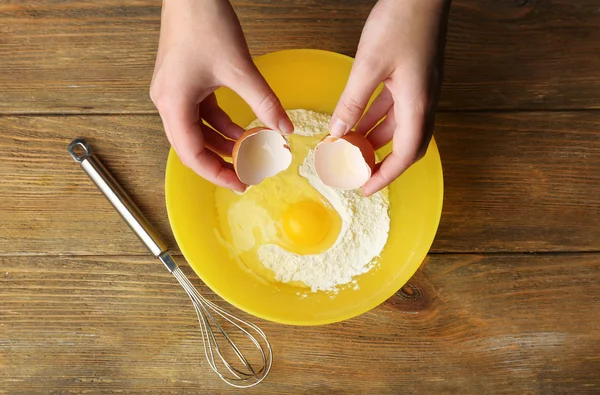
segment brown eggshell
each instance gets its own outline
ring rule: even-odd
[[[234,145],[232,153],[232,161],[234,168],[237,174],[237,161],[239,150],[242,144],[246,138],[269,128],[263,127],[254,127],[256,128],[249,129],[243,132],[241,136],[237,139]]]
[[[289,151],[289,162],[287,166],[276,169],[275,174],[286,169],[291,161],[291,150],[284,136],[278,132],[265,127],[257,127],[245,131],[235,143],[232,154],[232,162],[236,173],[242,182],[247,185],[255,185],[260,182],[265,178],[275,175],[273,173],[265,177],[258,177],[261,179],[257,182],[254,182],[246,177],[245,178],[242,170],[240,160],[240,154],[245,148],[250,140],[247,139],[263,131],[269,131],[276,134],[282,138],[283,147]],[[248,169],[252,174],[261,171],[258,169]],[[281,158],[282,163],[286,163],[285,158]]]
[[[370,168],[372,173],[373,172],[375,165],[376,160],[375,156],[375,152],[373,147],[369,140],[363,135],[355,132],[351,132],[340,138],[359,148],[366,163]]]
[[[367,138],[360,134],[352,132],[339,138],[328,135],[317,145],[315,155],[315,168],[321,180],[324,184],[338,189],[347,190],[361,187],[368,179],[374,170],[376,158],[374,150]],[[334,174],[330,173],[330,169],[319,164],[321,158],[324,152],[319,153],[319,148],[326,144],[334,143],[339,140],[343,140],[359,150],[365,165],[368,166],[369,172],[364,175],[364,179],[357,180],[353,178],[351,179],[344,179],[349,175],[341,174]]]

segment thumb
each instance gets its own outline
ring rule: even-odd
[[[257,117],[268,127],[286,134],[291,134],[294,129],[293,125],[276,95],[253,63],[246,69],[232,77],[228,81],[224,81],[225,85],[240,95],[243,100],[250,106]]]
[[[330,125],[330,132],[332,136],[340,137],[347,133],[360,119],[368,103],[371,96],[383,78],[378,72],[359,60],[355,60],[347,84],[334,111]]]

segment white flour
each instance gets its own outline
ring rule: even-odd
[[[296,110],[290,110],[286,111],[295,128],[293,133],[297,135],[309,137],[328,133],[329,125],[332,116],[308,110],[298,109]],[[256,119],[246,127],[246,130],[252,128],[265,125],[260,120]]]
[[[314,166],[314,150],[310,150],[299,169],[299,174],[308,180],[312,187],[322,195],[340,215],[342,222],[341,231],[334,245],[323,253],[315,255],[301,255],[290,252],[273,243],[264,245],[258,248],[258,258],[264,265],[275,273],[276,279],[283,282],[300,281],[310,287],[312,291],[333,291],[338,286],[350,283],[353,277],[371,270],[387,241],[390,225],[387,197],[380,191],[369,198],[363,197],[360,191],[343,191],[334,189],[324,185],[316,174]],[[330,116],[305,110],[291,110],[288,114],[295,126],[295,133],[304,136],[311,136],[327,133]],[[251,126],[257,126],[261,124],[255,121]]]

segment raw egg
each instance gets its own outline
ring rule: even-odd
[[[247,185],[257,185],[265,179],[273,176],[287,169],[292,162],[292,155],[290,147],[285,137],[280,133],[271,129],[262,127],[258,127],[246,131],[242,135],[236,142],[233,149],[232,160],[235,171],[241,182]]]
[[[362,187],[370,178],[374,168],[375,162],[375,155],[374,150],[370,142],[362,135],[355,133],[351,133],[339,138],[329,136],[325,137],[316,147],[314,161],[316,173],[324,184],[333,188],[344,190],[350,190]]]
[[[322,203],[312,200],[302,200],[290,205],[283,215],[282,222],[284,233],[290,242],[301,247],[309,247],[316,246],[323,241],[330,231],[331,225],[330,216],[327,210]]]

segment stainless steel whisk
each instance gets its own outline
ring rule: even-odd
[[[205,355],[212,370],[226,383],[236,388],[248,388],[258,384],[268,375],[272,365],[272,349],[266,336],[260,328],[252,323],[238,318],[222,309],[202,296],[195,288],[178,266],[169,253],[167,246],[137,207],[92,151],[85,139],[75,139],[69,145],[68,150],[75,161],[79,162],[83,169],[88,175],[154,256],[158,258],[174,276],[185,290],[194,306],[200,326]],[[258,352],[258,361],[250,361],[228,335],[220,321],[232,326],[241,332]],[[227,352],[236,356],[238,361],[238,365],[228,362]],[[227,349],[220,347],[220,341],[227,345]]]

